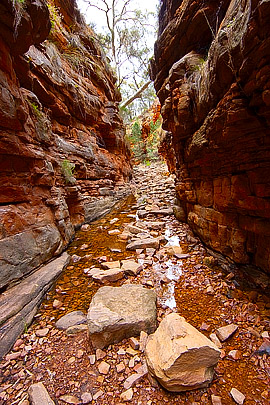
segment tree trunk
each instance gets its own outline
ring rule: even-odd
[[[124,108],[128,106],[130,104],[136,99],[140,97],[140,96],[149,85],[150,85],[151,81],[152,80],[149,80],[142,86],[138,89],[136,93],[131,96],[130,98],[120,105],[120,108]]]

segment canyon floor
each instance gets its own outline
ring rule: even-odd
[[[164,164],[156,163],[149,166],[141,165],[135,167],[132,183],[133,195],[104,217],[87,226],[83,226],[68,249],[72,261],[63,273],[45,299],[32,325],[25,328],[25,332],[15,344],[12,351],[0,362],[0,404],[29,405],[28,389],[33,383],[42,382],[55,404],[80,404],[85,403],[108,404],[206,404],[237,404],[230,394],[233,387],[245,396],[245,404],[270,404],[270,357],[270,298],[266,290],[246,282],[247,278],[234,266],[211,255],[194,235],[187,224],[177,221],[172,212],[174,201],[174,180]],[[55,327],[55,322],[64,315],[72,311],[80,310],[86,314],[92,297],[101,285],[89,277],[89,270],[103,261],[127,259],[137,260],[143,268],[137,276],[127,276],[109,285],[117,286],[127,283],[141,284],[148,288],[154,288],[157,294],[158,321],[171,312],[177,312],[191,324],[208,337],[220,327],[231,324],[238,325],[236,332],[221,344],[221,358],[216,368],[212,384],[207,388],[181,393],[170,393],[154,382],[146,375],[133,381],[130,387],[126,380],[138,371],[145,362],[145,354],[134,345],[134,341],[127,339],[103,349],[94,350],[85,329],[71,336]],[[126,249],[129,234],[127,228],[139,224],[145,226],[145,232],[161,241],[159,249],[138,249],[134,252]],[[178,240],[183,252],[177,257],[168,257],[166,246],[172,240]],[[150,224],[156,221],[165,223],[161,229],[153,229]]]

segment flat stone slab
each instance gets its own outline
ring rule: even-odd
[[[139,249],[152,248],[157,249],[159,248],[160,240],[157,238],[146,238],[142,239],[139,239],[128,244],[126,247],[127,250],[134,250]]]
[[[138,234],[145,231],[145,229],[139,227],[134,225],[128,225],[127,228],[128,231],[133,234]]]
[[[141,285],[131,284],[127,284],[120,287],[115,287],[105,286],[100,288],[94,296],[89,307],[87,318],[90,340],[94,348],[103,348],[111,344],[120,342],[123,339],[139,335],[142,330],[148,333],[153,333],[156,328],[156,295],[154,290],[145,288]]]
[[[124,278],[125,273],[124,270],[123,270],[119,268],[111,268],[113,269],[105,270],[101,270],[98,272],[92,275],[93,280],[103,283],[115,282],[123,278]]]
[[[109,262],[105,262],[101,263],[101,267],[106,270],[109,269],[120,268],[120,261],[107,261]]]
[[[60,329],[65,330],[76,325],[85,324],[86,324],[87,320],[87,318],[85,314],[84,315],[82,311],[73,311],[61,317],[55,324],[56,328]]]
[[[124,274],[132,275],[136,276],[143,268],[143,266],[135,261],[136,260],[122,260],[121,262],[122,266],[121,269],[126,273]]]
[[[220,351],[213,342],[206,337],[191,325],[186,322],[184,318],[175,313],[171,313],[164,318],[156,331],[148,340],[145,351],[148,368],[151,375],[158,380],[163,387],[170,391],[178,392],[207,387],[212,382],[214,371],[214,367],[218,362],[220,355]]]

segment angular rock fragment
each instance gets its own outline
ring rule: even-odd
[[[211,399],[212,405],[222,405],[222,401],[220,396],[212,395],[211,394]]]
[[[220,350],[207,338],[192,326],[186,322],[184,318],[175,313],[168,315],[163,319],[155,333],[149,337],[146,347],[146,358],[148,367],[150,372],[160,383],[165,388],[170,391],[176,392],[189,390],[206,387],[210,384],[213,378],[214,368],[218,361],[220,356]]]
[[[127,274],[136,276],[143,268],[143,266],[135,261],[136,260],[122,260],[122,264],[121,269],[122,270]]]
[[[218,338],[221,342],[223,342],[225,341],[235,333],[238,328],[238,326],[234,324],[230,324],[219,328],[216,330],[216,334]]]
[[[108,287],[110,286],[101,287],[94,296],[90,305],[87,317],[90,339],[95,348],[104,348],[110,344],[120,342],[122,339],[139,335],[142,330],[151,333],[156,329],[156,295],[153,290],[145,289],[142,285],[127,284],[120,287]]]
[[[139,239],[128,244],[126,247],[127,250],[133,250],[140,249],[151,248],[158,249],[159,247],[160,242],[158,238],[148,238],[144,239]]]
[[[56,328],[65,330],[66,329],[73,326],[82,324],[86,324],[87,320],[87,318],[85,314],[84,315],[82,311],[73,311],[61,317],[55,324]]]
[[[230,394],[235,402],[239,405],[242,405],[244,403],[245,399],[245,395],[240,392],[240,391],[235,388],[232,388],[230,392]]]
[[[127,228],[128,231],[133,234],[138,234],[145,231],[144,230],[144,229],[141,228],[137,226],[132,225],[128,225]]]
[[[120,268],[120,261],[113,261],[109,262],[111,261],[106,262],[108,261],[101,263],[101,265],[102,269],[106,270],[109,269]]]
[[[182,255],[183,251],[182,253],[182,248],[179,246],[168,246],[167,248],[166,246],[166,250],[165,248],[167,254],[171,256],[175,256],[175,257],[179,258],[179,255]]]
[[[84,331],[88,329],[87,325],[85,324],[77,324],[79,325],[75,325],[70,327],[66,329],[66,334],[69,335],[75,335]]]
[[[98,281],[102,283],[110,282],[114,282],[119,280],[123,278],[124,276],[124,272],[122,269],[118,268],[113,268],[109,270],[100,270],[100,272],[98,273],[96,273],[92,276],[93,280]]]
[[[60,400],[68,404],[73,405],[77,405],[81,403],[79,399],[76,397],[72,395],[64,395],[60,397]]]
[[[143,365],[137,373],[132,374],[125,380],[124,384],[124,388],[127,390],[132,387],[140,381],[148,374],[148,370],[146,365]]]
[[[45,387],[42,382],[37,383],[33,384],[29,387],[29,391],[28,391],[30,399],[32,405],[55,405],[55,403],[50,397]]]
[[[125,402],[129,402],[131,401],[133,396],[133,392],[132,388],[129,389],[123,392],[120,396],[121,399]]]

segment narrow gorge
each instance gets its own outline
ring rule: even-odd
[[[75,0],[1,0],[0,9],[0,372],[0,405],[104,404],[121,405],[127,402],[138,405],[171,404],[248,405],[269,403],[270,365],[270,26],[270,0],[160,0],[159,5],[159,27],[149,71],[158,98],[147,112],[134,121],[142,140],[132,139],[143,161],[138,165],[120,107],[122,99],[115,72],[96,32],[86,22]],[[159,152],[151,150],[153,161],[145,159],[157,119],[161,122]]]

